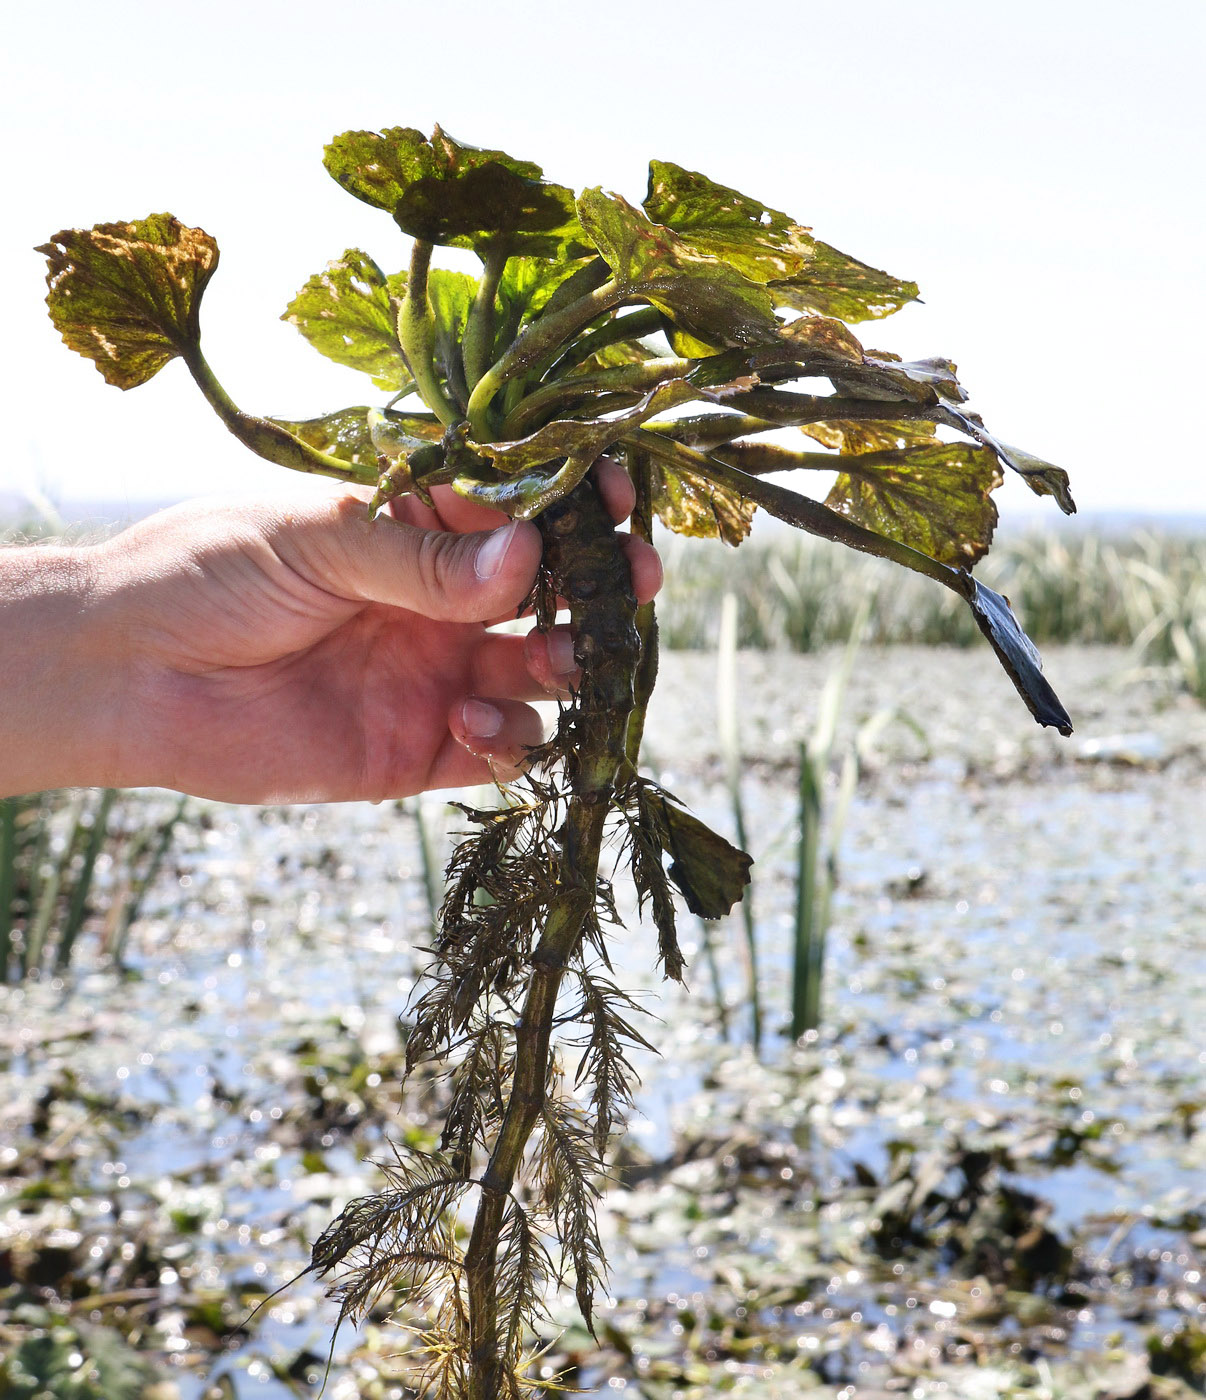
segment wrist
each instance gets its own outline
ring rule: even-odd
[[[113,632],[103,585],[102,551],[94,547],[37,546],[0,548],[0,796],[71,786],[111,786],[120,783],[117,735],[126,668],[119,637]]]

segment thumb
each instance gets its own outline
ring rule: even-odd
[[[439,621],[484,622],[517,610],[532,588],[541,552],[540,531],[530,522],[510,521],[493,531],[463,533],[421,528],[384,515],[369,521],[360,502],[353,497],[346,506],[340,501],[333,520],[321,528],[307,551],[307,572],[327,590],[343,596],[400,607]]]

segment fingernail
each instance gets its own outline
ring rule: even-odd
[[[498,528],[487,537],[479,548],[475,560],[475,571],[479,580],[485,582],[494,578],[501,570],[520,521],[513,520],[508,524]]]
[[[578,668],[574,653],[574,643],[571,631],[567,628],[553,628],[547,635],[547,645],[550,670],[553,675],[564,676],[571,674]]]
[[[467,699],[462,706],[462,719],[467,735],[478,738],[489,738],[497,734],[503,725],[503,713],[495,706],[477,699]]]

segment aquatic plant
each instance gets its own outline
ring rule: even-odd
[[[969,572],[990,546],[1002,466],[1073,511],[1064,471],[999,441],[969,409],[952,363],[867,351],[845,323],[878,319],[917,298],[917,288],[831,248],[785,214],[670,162],[653,161],[643,208],[595,187],[576,196],[529,162],[407,128],[342,133],[326,148],[326,170],[355,197],[386,212],[413,241],[408,271],[389,273],[352,248],[307,282],[285,314],[324,355],[365,372],[389,400],[299,421],[250,416],[233,403],[200,351],[200,301],[219,259],[215,239],[167,214],[57,233],[47,245],[50,316],[68,345],[93,360],[109,383],[131,389],[179,357],[227,428],[257,454],[287,467],[374,487],[373,513],[400,495],[448,489],[539,525],[545,548],[532,606],[541,629],[567,604],[582,681],[501,809],[463,811],[471,833],[452,854],[429,984],[410,1012],[409,1065],[439,1063],[446,1081],[445,1126],[438,1153],[401,1155],[385,1167],[389,1190],[351,1202],[313,1246],[312,1271],[333,1282],[343,1317],[358,1318],[387,1293],[430,1302],[432,1319],[420,1339],[421,1388],[481,1400],[534,1387],[533,1345],[550,1284],[568,1278],[588,1326],[605,1261],[595,1219],[596,1184],[613,1132],[631,1103],[635,1005],[612,978],[608,949],[619,920],[611,884],[598,867],[606,838],[622,844],[642,908],[651,913],[664,975],[682,979],[674,895],[705,919],[723,915],[742,897],[751,861],[638,771],[642,729],[658,666],[654,607],[637,607],[620,541],[588,474],[604,452],[623,461],[637,489],[633,530],[649,538],[655,517],[673,531],[741,544],[759,507],[795,527],[921,574],[962,598],[1037,721],[1067,734],[1072,727],[1006,601]],[[838,469],[824,503],[773,482],[776,472]],[[431,266],[435,245],[474,250],[483,264],[480,279]],[[790,427],[813,441],[808,450],[767,443],[764,434]],[[472,1201],[473,1225],[463,1254],[454,1222]]]
[[[138,797],[105,788],[93,794],[52,791],[0,799],[0,984],[64,971],[72,964],[80,935],[89,919],[103,912],[106,926],[104,950],[112,964],[120,967],[129,933],[170,849],[173,832],[184,811],[183,798],[168,817],[153,815]],[[108,867],[103,888],[96,878],[102,854]]]

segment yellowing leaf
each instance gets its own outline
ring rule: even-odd
[[[916,283],[902,281],[846,255],[813,237],[809,229],[769,206],[672,163],[655,161],[650,164],[649,190],[644,207],[650,218],[677,231],[691,247],[721,259],[755,282],[765,284],[775,305],[819,312],[850,322],[884,317],[918,296]]]
[[[578,214],[582,225],[622,286],[661,310],[682,329],[707,345],[762,345],[779,335],[770,300],[763,289],[731,266],[699,252],[666,227],[654,223],[620,196],[606,194],[598,188],[585,191],[578,199]]]
[[[643,205],[651,221],[671,227],[700,252],[723,260],[752,280],[761,283],[790,277],[804,271],[814,259],[815,241],[807,228],[794,222],[785,214],[674,163],[650,161],[648,193]]]
[[[801,425],[798,430],[827,447],[835,448],[844,453],[860,453],[899,450],[910,447],[937,442],[933,423],[919,420],[890,421],[866,420],[846,420],[835,419]],[[835,404],[835,411],[840,412],[841,404],[839,399]]]
[[[895,539],[943,563],[968,567],[988,552],[998,515],[990,494],[1003,480],[992,451],[963,444],[936,442],[900,451],[862,453],[834,459],[839,474],[825,503],[831,509],[888,538]]]
[[[368,255],[357,249],[348,249],[339,260],[331,261],[323,272],[310,277],[281,318],[294,325],[318,351],[334,361],[369,374],[374,384],[383,390],[399,391],[411,383],[397,335],[397,310],[405,290],[405,273],[387,278]]]
[[[814,257],[807,269],[787,279],[768,283],[768,291],[776,305],[804,311],[814,310],[847,322],[858,322],[886,317],[918,298],[919,290],[915,282],[901,280],[861,262],[818,240],[814,246]]]
[[[186,227],[168,213],[129,223],[100,224],[89,230],[63,230],[37,250],[48,257],[48,305],[53,323],[68,346],[93,361],[108,383],[126,389],[145,383],[169,361],[198,345],[200,298],[218,263],[218,245],[204,230]]]
[[[679,534],[703,538],[718,538],[735,547],[748,535],[756,506],[736,492],[686,471],[678,471],[656,461],[651,464],[651,496],[653,508],[664,525]]]
[[[354,465],[369,468],[376,467],[378,454],[369,434],[368,417],[370,410],[367,406],[354,406],[314,419],[297,421],[272,418],[267,420],[318,451]]]

